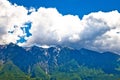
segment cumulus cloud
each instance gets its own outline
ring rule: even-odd
[[[119,35],[120,29],[120,22],[119,24],[120,18],[120,13],[117,11],[113,11],[109,12],[100,12],[92,13],[83,17],[82,21],[85,22],[86,26],[87,26],[83,32],[83,36],[85,36],[85,35],[87,36],[86,34],[90,34],[88,36],[90,36],[91,39],[92,37],[91,41],[90,39],[86,39],[84,42],[87,40],[89,42],[85,45],[87,45],[86,47],[90,48],[90,47],[97,50],[104,51],[109,51],[120,52],[119,50],[120,50],[119,44],[120,42],[120,33]],[[87,29],[87,33],[86,31]],[[89,37],[86,37],[88,38],[89,38]]]
[[[0,42],[2,45],[4,41],[4,43],[8,43],[12,42],[16,43],[16,40],[20,38],[18,36],[24,35],[23,34],[23,33],[21,29],[20,28],[24,23],[28,21],[28,17],[27,19],[28,15],[27,17],[28,10],[27,10],[22,6],[18,6],[15,4],[16,5],[12,5],[9,1],[5,0],[1,0],[0,3]],[[8,34],[9,31],[14,31],[14,33],[12,34]]]
[[[84,29],[83,28],[81,24],[81,22],[78,16],[68,15],[63,16],[63,15],[59,13],[56,9],[52,8],[47,8],[49,9],[43,8],[39,8],[36,12],[32,12],[30,16],[29,15],[30,19],[31,23],[32,21],[32,27],[30,31],[32,34],[32,35],[28,40],[26,44],[28,43],[28,45],[32,43],[33,45],[34,43],[44,45],[44,44],[48,45],[55,44],[60,44],[65,42],[63,41],[67,41],[71,42],[79,40],[79,36],[80,32]]]
[[[94,50],[101,51],[110,51],[119,53],[120,51],[120,46],[119,48],[120,40],[120,14],[118,11],[102,12],[102,11],[91,13],[87,15],[83,16],[83,17],[81,20],[78,15],[73,15],[67,14],[69,15],[63,15],[56,10],[58,9],[52,8],[47,8],[41,7],[38,9],[32,8],[29,10],[22,6],[18,6],[17,4],[12,5],[9,1],[5,0],[1,0],[0,3],[0,11],[1,9],[0,18],[0,43],[3,44],[4,42],[9,43],[11,42],[16,43],[16,42],[20,37],[18,36],[24,36],[24,37],[27,41],[23,43],[19,43],[19,45],[23,46],[40,45],[57,45],[68,46],[76,48],[80,48],[83,47]],[[27,32],[26,34],[21,28],[22,27],[24,27],[26,22],[31,22],[31,29],[28,31],[33,35],[31,36],[26,36]],[[8,33],[9,30],[12,33]]]

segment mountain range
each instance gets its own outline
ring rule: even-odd
[[[59,45],[48,47],[50,48],[45,48],[36,46],[26,47],[21,47],[15,44],[11,43],[10,44],[2,45],[0,45],[0,80],[120,80],[120,55],[110,52],[106,52],[102,53],[90,50],[84,48],[78,49],[74,49],[69,47],[57,46]]]

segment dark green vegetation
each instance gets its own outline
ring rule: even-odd
[[[57,46],[46,49],[35,46],[28,48],[23,48],[11,43],[8,45],[1,45],[0,48],[0,80],[120,80],[120,56],[116,54],[110,52],[100,53],[93,51],[85,49],[75,50],[77,49],[72,49],[67,47],[63,47]]]

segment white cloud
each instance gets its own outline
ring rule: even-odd
[[[30,16],[29,15],[30,19],[31,23],[32,21],[32,27],[30,31],[32,34],[32,35],[28,40],[28,45],[32,43],[40,44],[44,45],[43,44],[51,45],[52,44],[60,44],[64,42],[65,41],[69,41],[74,40],[75,37],[76,40],[79,39],[79,36],[76,36],[81,32],[83,28],[81,24],[81,22],[78,16],[68,15],[63,16],[63,15],[59,13],[56,9],[52,8],[47,8],[49,9],[43,8],[39,8],[37,12],[32,12]]]
[[[17,40],[19,39],[18,35],[23,35],[23,33],[21,29],[20,28],[27,20],[28,22],[27,17],[28,17],[27,14],[28,10],[26,10],[23,6],[19,6],[15,5],[17,4],[13,5],[9,2],[6,0],[1,0],[0,3],[0,37],[1,35],[0,39],[1,38],[0,42],[2,45],[3,41],[5,43],[9,43],[11,42],[16,43],[16,39]],[[14,31],[14,34],[8,34],[8,31]],[[16,28],[13,26],[17,26]]]
[[[41,7],[37,10],[33,8],[32,8],[29,10],[28,11],[25,7],[16,5],[17,4],[13,5],[8,1],[4,0],[1,0],[0,3],[0,28],[0,42],[1,44],[5,42],[4,41],[7,43],[12,42],[16,43],[16,39],[17,41],[19,39],[18,35],[20,36],[27,35],[20,29],[26,22],[30,21],[32,22],[32,26],[30,32],[33,35],[29,37],[25,37],[27,40],[28,41],[22,44],[20,42],[19,45],[26,46],[35,45],[33,44],[42,45],[56,45],[54,44],[60,45],[73,47],[78,48],[83,47],[99,51],[105,51],[120,52],[120,46],[119,48],[120,40],[120,14],[118,11],[104,12],[98,11],[100,12],[91,13],[87,15],[85,15],[80,21],[80,18],[76,15],[63,15],[56,10],[58,9],[52,8],[45,8]],[[9,34],[8,31],[14,31],[14,33],[13,34]],[[15,29],[14,26],[17,25],[17,26]],[[31,14],[27,15],[29,11],[29,13]]]
[[[86,38],[90,38],[85,40],[89,41],[88,42],[85,47],[91,48],[102,51],[109,51],[120,52],[119,49],[120,51],[119,43],[120,45],[120,33],[119,35],[120,29],[120,22],[119,24],[120,18],[120,13],[117,11],[112,11],[110,12],[100,12],[92,13],[88,15],[84,16],[82,20],[86,25],[87,26],[83,32],[83,36],[89,36]]]

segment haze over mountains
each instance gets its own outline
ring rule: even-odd
[[[82,48],[79,50],[67,47],[57,46],[46,48],[44,48],[36,46],[28,47],[24,48],[12,43],[11,43],[7,45],[0,45],[0,80],[8,80],[8,78],[11,80],[21,80],[20,77],[23,80],[65,80],[120,80],[120,56],[111,52],[107,52],[101,53]]]

